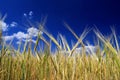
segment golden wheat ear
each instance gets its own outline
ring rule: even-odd
[[[0,20],[3,21],[6,19],[7,15],[6,13],[3,17],[2,14],[0,14]]]
[[[3,31],[2,33],[2,26],[3,28],[2,23],[4,21],[7,16],[7,15],[6,13],[3,17],[2,14],[0,14],[0,44],[3,45],[2,35]]]
[[[86,35],[93,29],[91,28],[92,29],[87,28],[89,29],[85,28],[85,29],[79,38],[76,34],[70,27],[67,23],[64,23],[64,24],[67,28],[74,36],[78,41],[76,43],[73,47],[70,54],[71,56],[75,50],[78,46],[80,43],[82,45],[83,49],[83,53],[85,52],[84,48],[85,50],[85,46],[82,40],[86,37]]]
[[[70,51],[70,47],[65,37],[63,36],[61,35],[63,34],[59,34],[60,37],[62,41],[63,47],[63,48],[65,51],[70,53],[71,49]]]
[[[94,28],[94,32],[99,39],[111,50],[114,54],[117,54],[117,51],[116,50],[112,45],[109,40],[108,40],[104,37],[102,33],[99,33],[101,32],[97,29],[96,31]]]
[[[111,30],[115,41],[117,52],[119,52],[120,50],[118,39],[116,35],[115,29],[111,27]]]
[[[61,50],[62,49],[58,42],[51,34],[44,30],[43,32],[53,41],[59,50]]]

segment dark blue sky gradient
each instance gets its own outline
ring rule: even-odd
[[[67,32],[70,32],[64,27],[63,22],[64,21],[66,21],[77,34],[80,35],[80,33],[82,33],[86,25],[87,25],[92,28],[94,23],[103,34],[109,34],[110,32],[110,26],[112,26],[114,25],[118,34],[120,34],[119,30],[120,28],[120,4],[119,0],[0,0],[0,12],[4,14],[5,13],[9,14],[6,20],[9,24],[11,21],[15,21],[20,23],[21,25],[20,21],[22,21],[23,12],[24,13],[28,13],[26,12],[32,11],[34,12],[34,16],[36,20],[40,21],[42,14],[43,16],[48,15],[46,26],[50,33],[51,33],[55,36],[57,36],[56,34],[59,32],[65,35],[66,35],[69,39],[74,37],[69,36],[72,34]],[[88,36],[89,39],[92,39],[90,38],[92,37]],[[19,30],[20,27],[19,26],[17,30]],[[92,34],[93,33],[89,34],[92,35]]]

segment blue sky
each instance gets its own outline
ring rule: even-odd
[[[66,36],[69,42],[69,44],[71,39],[76,40],[69,31],[65,28],[63,23],[64,21],[68,23],[75,32],[79,35],[82,33],[85,27],[85,26],[92,27],[94,23],[100,31],[104,34],[110,34],[110,26],[113,26],[114,24],[117,34],[120,34],[119,30],[120,28],[120,9],[119,0],[0,0],[0,12],[3,14],[7,13],[7,17],[5,21],[4,21],[8,27],[7,26],[7,31],[4,32],[4,35],[9,36],[13,36],[13,34],[15,38],[18,38],[20,34],[25,35],[31,34],[29,33],[29,29],[33,29],[33,28],[25,26],[26,22],[25,23],[26,16],[24,15],[27,15],[27,19],[28,18],[35,23],[36,21],[40,22],[41,18],[47,15],[47,21],[45,29],[47,29],[53,36],[57,37],[58,32],[61,33]],[[86,39],[92,42],[92,38],[94,38],[93,35],[92,31],[87,37]],[[36,26],[34,29],[36,30]],[[18,39],[14,40],[17,42],[16,40]]]

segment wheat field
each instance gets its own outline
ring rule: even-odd
[[[60,34],[58,34],[60,38],[59,40],[55,39],[52,35],[45,30],[42,30],[42,31],[45,35],[49,37],[53,44],[54,43],[57,48],[54,55],[51,51],[51,45],[50,41],[47,41],[45,37],[40,34],[38,34],[36,42],[33,49],[32,47],[31,49],[31,42],[27,42],[24,44],[24,48],[22,52],[20,52],[20,45],[17,50],[13,48],[12,49],[8,48],[12,46],[13,45],[8,45],[5,47],[3,47],[7,45],[2,44],[1,43],[2,48],[0,51],[0,80],[120,80],[120,55],[119,44],[117,34],[116,34],[114,29],[110,29],[112,30],[112,38],[110,34],[108,37],[102,36],[104,35],[100,33],[98,29],[93,30],[97,37],[97,43],[95,47],[95,51],[90,50],[92,51],[86,53],[86,46],[83,42],[83,39],[87,36],[85,35],[89,34],[90,29],[85,29],[81,35],[77,36],[75,32],[72,30],[68,24],[64,23],[65,25],[77,40],[77,41],[71,49],[70,46],[65,38],[65,37]],[[41,53],[37,48],[40,41],[42,41],[46,44],[43,45],[44,49]],[[76,52],[76,48],[77,49],[80,44],[81,46],[81,50],[80,52]],[[44,23],[43,21],[39,27],[40,32],[41,31],[41,26],[44,27]],[[0,33],[0,37],[2,38],[2,30]],[[25,45],[29,45],[28,47]]]

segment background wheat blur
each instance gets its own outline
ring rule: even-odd
[[[115,33],[114,29],[110,29],[112,30],[112,37],[105,37],[96,29],[93,30],[97,37],[96,42],[97,43],[95,46],[95,52],[92,48],[89,52],[86,53],[86,46],[83,42],[83,40],[89,32],[92,29],[85,29],[81,35],[82,36],[77,36],[75,32],[70,28],[68,24],[64,23],[65,25],[77,40],[77,41],[73,46],[71,49],[65,37],[60,34],[58,34],[59,38],[58,40],[53,37],[50,33],[43,29],[44,27],[45,21],[43,21],[42,23],[41,21],[39,28],[39,32],[41,32],[42,31],[45,35],[49,37],[51,41],[55,44],[57,48],[55,53],[54,55],[51,51],[51,42],[46,40],[44,36],[39,33],[38,34],[34,49],[31,48],[31,42],[26,41],[24,45],[24,49],[21,54],[20,50],[21,46],[20,45],[17,51],[13,47],[11,50],[12,45],[2,44],[0,44],[2,47],[0,51],[0,80],[120,80],[120,55],[119,44],[116,33]],[[42,52],[37,49],[38,45],[41,40],[45,43],[43,47],[45,48]],[[81,51],[76,52],[76,50],[80,44],[82,46]],[[0,31],[0,43],[2,43],[2,28]],[[3,20],[4,17],[0,19]],[[29,45],[28,47],[26,46]]]

